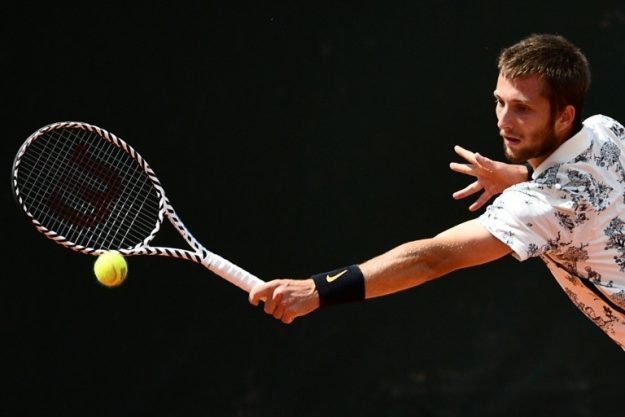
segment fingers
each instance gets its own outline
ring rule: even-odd
[[[281,280],[275,280],[257,286],[252,289],[249,294],[248,299],[251,304],[255,306],[259,305],[260,301],[264,301],[264,311],[268,314],[273,315],[277,307],[279,306],[282,299],[282,294],[278,289],[281,284]]]
[[[290,324],[298,317],[308,314],[316,309],[320,306],[319,299],[314,280],[310,279],[280,279],[271,281],[257,286],[250,291],[249,300],[254,305],[258,305],[260,301],[264,301],[264,312],[270,315],[286,324]]]
[[[282,300],[282,293],[278,292],[274,292],[272,296],[267,299],[264,304],[264,310],[266,314],[273,315],[275,314],[277,308],[280,307],[280,304]]]
[[[452,161],[449,165],[452,170],[459,173],[470,175],[475,175],[474,173],[474,169],[472,165],[464,164],[453,162]]]
[[[463,189],[456,192],[452,195],[454,199],[461,199],[474,194],[484,188],[476,181]],[[480,195],[476,201],[469,206],[469,211],[475,211],[481,208],[493,195],[491,192],[485,191]]]
[[[455,192],[452,195],[454,199],[461,199],[467,197],[476,193],[483,189],[482,185],[477,181],[471,184],[463,189]],[[484,191],[478,198],[478,199],[469,206],[469,210],[473,212],[478,210],[494,195],[490,192],[484,189]]]
[[[281,320],[285,310],[285,306],[281,302],[282,298],[282,294],[277,294],[274,299],[275,303],[265,303],[265,312],[270,315],[279,320]]]
[[[469,164],[452,162],[450,164],[451,169],[456,172],[469,175],[478,176],[482,170],[489,172],[493,171],[495,167],[495,162],[488,158],[478,153],[475,153],[465,150],[459,146],[456,146],[457,153],[469,162]]]
[[[293,322],[295,318],[294,314],[290,310],[284,303],[279,302],[271,314],[274,318],[286,324],[289,324]]]
[[[475,152],[475,157],[476,165],[485,170],[489,172],[492,172],[494,168],[494,162],[490,159],[481,155],[482,154],[476,153]]]
[[[476,211],[482,207],[492,196],[492,194],[486,191],[484,191],[480,196],[474,203],[469,206],[469,210],[473,212],[474,211]]]
[[[454,150],[457,154],[468,162],[473,164],[474,162],[475,164],[475,153],[472,152],[465,149],[458,145],[456,145],[455,147],[454,145]]]
[[[262,300],[264,303],[263,311],[286,324],[292,323],[296,317],[284,303],[284,294],[283,287],[285,284],[280,280],[275,280],[270,282],[258,285],[251,290],[249,294],[249,302],[253,305],[257,307]]]
[[[478,192],[483,189],[482,188],[481,184],[477,181],[476,181],[461,190],[454,192],[452,195],[454,199],[461,199],[476,193],[477,192]]]
[[[248,298],[249,302],[254,306],[258,306],[260,301],[264,301],[268,298],[266,297],[273,292],[272,283],[263,283],[265,284],[260,284],[254,287],[250,292]]]
[[[479,169],[481,166],[476,159],[478,155],[477,153],[474,153],[465,149],[460,146],[456,145],[454,149],[457,154],[469,163],[461,163],[451,162],[449,166],[453,171],[464,174],[468,175],[477,176],[479,175]],[[481,160],[485,159],[480,155]]]
[[[268,308],[266,303],[265,311],[276,319],[286,324],[292,323],[298,315],[297,314],[292,304],[293,299],[293,295],[288,292],[289,284],[285,282],[278,286],[273,293],[272,302]]]

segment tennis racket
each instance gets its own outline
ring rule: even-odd
[[[12,168],[12,188],[16,200],[37,230],[56,243],[75,251],[96,256],[115,249],[125,256],[140,255],[158,255],[189,260],[204,266],[217,275],[248,292],[263,281],[236,265],[202,246],[191,234],[175,212],[154,172],[138,152],[117,136],[99,127],[87,123],[71,121],[48,124],[29,136],[18,150]],[[160,229],[166,217],[192,249],[149,246]]]

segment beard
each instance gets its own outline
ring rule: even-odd
[[[554,125],[554,118],[552,117],[543,129],[533,135],[532,147],[530,147],[513,152],[503,144],[504,155],[509,162],[516,163],[524,163],[530,159],[537,158],[546,157],[555,151],[560,146],[561,142],[556,135]]]

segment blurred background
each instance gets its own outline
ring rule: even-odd
[[[624,416],[620,376],[625,372],[625,354],[572,304],[540,261],[517,262],[510,257],[492,264],[458,272],[415,289],[384,298],[319,310],[287,327],[248,303],[246,293],[191,262],[157,257],[129,257],[130,276],[122,286],[111,290],[99,285],[91,271],[95,258],[66,250],[37,233],[12,199],[8,175],[17,149],[31,132],[50,122],[76,120],[97,124],[131,143],[153,167],[184,223],[205,246],[262,278],[302,277],[367,259],[408,240],[428,237],[476,215],[467,210],[473,199],[454,201],[450,195],[472,181],[449,170],[456,144],[500,160],[502,156],[492,97],[497,75],[496,60],[499,50],[534,32],[560,33],[578,45],[588,56],[593,74],[585,115],[600,113],[625,121],[625,5],[619,1],[528,1],[524,2],[431,0],[408,2],[259,2],[253,5],[214,1],[105,3],[19,2],[6,9],[1,32],[4,136],[0,143],[7,181],[2,193],[2,222],[8,225],[3,242],[4,273],[0,281],[1,369],[0,416],[227,416],[231,417],[386,416]]]

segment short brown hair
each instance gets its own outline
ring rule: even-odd
[[[504,77],[511,80],[520,77],[538,75],[544,82],[546,88],[543,93],[551,104],[552,114],[556,114],[570,104],[576,109],[574,124],[576,130],[581,128],[584,99],[590,85],[591,77],[588,61],[579,48],[560,35],[548,34],[533,34],[509,47],[502,50],[498,60],[498,69]]]

